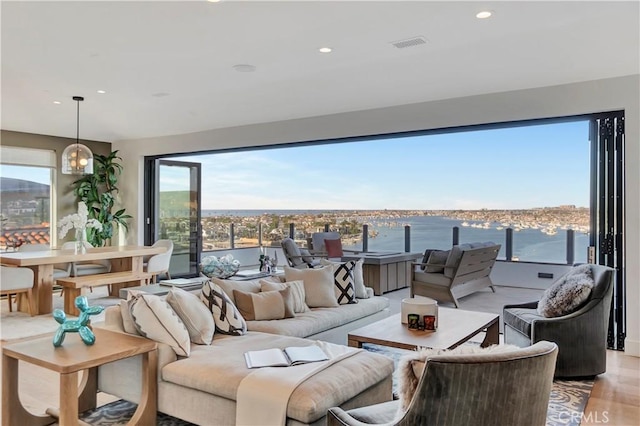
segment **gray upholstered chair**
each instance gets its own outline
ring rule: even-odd
[[[153,247],[166,247],[166,252],[150,256],[143,264],[143,268],[144,272],[152,273],[152,282],[156,283],[158,274],[166,274],[167,279],[171,279],[169,271],[170,262],[174,246],[173,241],[168,239],[162,239],[156,241],[153,245]]]
[[[325,239],[330,240],[338,240],[342,238],[339,232],[330,231],[332,232],[317,232],[313,233],[311,239],[312,243],[310,251],[312,254],[317,253],[326,255],[327,251],[325,244]]]
[[[36,313],[35,299],[33,294],[34,278],[34,274],[31,269],[24,267],[16,267],[0,266],[0,295],[6,295],[8,301],[9,311],[12,312],[12,295],[22,293],[26,294],[29,314],[32,316]]]
[[[554,343],[540,342],[535,345],[506,352],[465,355],[436,355],[429,358],[406,411],[399,413],[400,401],[393,401],[351,410],[346,412],[339,408],[330,408],[327,415],[328,426],[400,425],[404,426],[427,425],[545,425],[555,363],[558,349]]]
[[[71,275],[75,277],[78,276],[93,275],[111,272],[111,264],[110,260],[91,260],[93,261],[72,262]],[[76,242],[67,242],[62,245],[62,249],[74,249]],[[84,242],[85,248],[93,248],[92,244],[88,242]]]
[[[564,316],[549,318],[539,315],[537,311],[538,301],[517,305],[508,305],[503,308],[504,331],[504,342],[524,347],[543,340],[555,342],[559,348],[559,352],[555,375],[559,377],[584,377],[597,375],[606,372],[606,358],[607,336],[613,287],[614,269],[598,265],[590,265],[595,284],[587,301],[576,311]]]
[[[320,265],[320,257],[311,254],[308,250],[299,248],[292,238],[286,238],[281,241],[281,246],[286,259],[289,266],[300,269],[309,268],[313,268]]]

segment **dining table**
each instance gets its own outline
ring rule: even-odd
[[[5,266],[22,267],[28,267],[34,271],[34,284],[33,293],[35,300],[36,311],[35,315],[39,315],[51,313],[53,308],[53,289],[54,281],[53,276],[54,264],[102,260],[111,260],[111,272],[120,272],[129,271],[142,273],[144,257],[162,253],[166,251],[166,247],[160,247],[129,245],[123,246],[114,246],[87,248],[85,252],[77,252],[73,249],[55,249],[39,251],[17,252],[8,252],[0,253],[0,264]],[[142,279],[128,282],[113,284],[110,290],[110,296],[118,297],[121,288],[145,284]],[[26,310],[24,302],[19,309]]]

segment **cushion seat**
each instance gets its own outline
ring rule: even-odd
[[[216,335],[212,346],[192,345],[191,356],[168,364],[162,370],[162,380],[225,398],[235,401],[240,382],[252,371],[247,369],[242,354],[247,351],[290,346],[301,346],[313,344],[308,340],[249,331],[244,337]],[[290,398],[286,416],[304,423],[311,423],[325,416],[329,408],[350,399],[387,378],[393,371],[393,363],[388,357],[362,351],[331,366],[306,380],[295,389]]]
[[[531,336],[531,329],[533,321],[544,318],[537,313],[537,309],[533,308],[508,308],[503,311],[504,323],[510,325],[511,327],[527,336]]]
[[[315,308],[309,311],[301,313],[297,313],[294,319],[258,321],[247,321],[247,330],[288,336],[303,337],[311,336],[328,329],[342,325],[366,316],[374,314],[388,307],[389,303],[388,299],[380,297],[365,299],[359,299],[357,304],[342,305],[338,307],[328,308]]]
[[[451,278],[446,277],[443,273],[434,273],[415,271],[414,274],[414,280],[420,282],[446,287],[450,286],[452,281]]]

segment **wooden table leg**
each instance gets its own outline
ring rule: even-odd
[[[97,403],[98,379],[98,368],[90,368],[92,369],[85,370],[78,391],[79,391],[78,404],[78,414],[96,408]]]
[[[143,256],[135,256],[128,258],[112,259],[112,272],[121,272],[126,271],[143,272]],[[110,297],[119,297],[120,289],[129,287],[146,285],[146,280],[138,280],[136,281],[132,281],[120,283],[115,283],[110,286],[109,293]]]
[[[53,265],[49,264],[50,265],[41,265],[30,267],[28,267],[34,271],[34,285],[33,289],[34,303],[37,311],[32,314],[39,315],[51,313],[53,309],[53,303],[52,299],[53,295]],[[19,309],[24,312],[28,312],[28,307],[26,303],[22,303]]]
[[[75,426],[79,425],[78,420],[79,407],[78,400],[78,372],[71,372],[73,373],[60,374],[60,397],[59,420],[60,425],[66,425]]]
[[[481,344],[481,347],[487,347],[495,344],[499,344],[499,323],[497,318],[494,322],[487,327],[484,340]]]
[[[348,339],[348,346],[351,347],[358,348],[362,348],[362,342],[361,342],[357,340]]]
[[[56,421],[52,416],[43,416],[35,415],[27,411],[21,403],[18,392],[19,372],[18,360],[2,354],[2,426],[27,425],[39,426],[48,425]]]
[[[157,349],[150,352],[142,354],[142,390],[140,402],[133,416],[128,424],[131,425],[156,425],[157,407]]]

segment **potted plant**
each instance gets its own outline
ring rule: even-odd
[[[127,221],[131,216],[125,213],[125,209],[121,209],[113,213],[113,209],[118,189],[117,184],[119,177],[122,172],[121,158],[117,154],[117,150],[106,156],[98,154],[94,155],[94,173],[82,177],[74,182],[75,187],[74,193],[88,208],[88,217],[101,223],[103,229],[93,228],[87,229],[87,241],[97,247],[103,246],[113,237],[114,225],[122,225],[125,231],[129,231]]]

